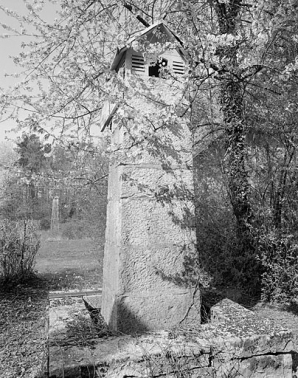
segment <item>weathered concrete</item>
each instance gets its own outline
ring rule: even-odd
[[[109,180],[106,239],[104,259],[102,313],[107,323],[112,329],[124,332],[134,332],[163,329],[179,323],[186,317],[192,319],[200,317],[200,300],[199,293],[193,289],[180,286],[172,279],[184,271],[185,256],[194,252],[196,242],[194,225],[193,182],[191,140],[192,137],[187,125],[168,125],[154,135],[159,143],[166,140],[162,147],[157,145],[155,154],[142,146],[134,147],[134,157],[118,155],[118,159],[110,167]],[[130,137],[124,127],[114,130],[112,143],[120,149],[129,144]],[[146,110],[152,110],[149,105]]]
[[[185,198],[176,199],[172,197],[171,191],[175,191],[174,185],[181,183],[192,193],[192,173],[189,168],[176,166],[174,170],[170,172],[163,170],[162,164],[141,163],[119,165],[110,169],[106,238],[103,278],[103,291],[102,314],[109,325],[112,329],[128,332],[163,329],[174,325],[182,320],[193,302],[194,290],[179,287],[165,277],[170,278],[183,271],[184,256],[195,247],[195,237],[194,230],[185,223],[186,213],[190,218],[193,210],[189,199]],[[200,312],[193,309],[189,312],[190,317],[199,317]],[[199,309],[199,295],[196,303]]]
[[[85,377],[110,378],[155,378],[159,377],[174,378],[179,376],[178,372],[188,377],[210,377],[219,378],[230,377],[261,378],[289,378],[294,376],[292,356],[296,357],[297,341],[292,333],[279,327],[271,321],[260,317],[227,299],[212,308],[213,316],[217,316],[215,322],[203,325],[197,324],[179,327],[165,331],[153,332],[135,337],[124,335],[100,339],[90,333],[89,337],[82,332],[80,342],[78,330],[88,324],[88,319],[81,316],[76,328],[71,326],[74,312],[82,305],[75,303],[67,308],[52,309],[60,319],[57,324],[57,316],[51,316],[50,331],[50,345],[49,378],[81,378]],[[63,328],[61,323],[61,313],[66,321]]]

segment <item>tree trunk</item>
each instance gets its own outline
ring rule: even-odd
[[[282,228],[282,216],[284,204],[283,204],[285,196],[289,173],[290,168],[295,154],[295,147],[291,147],[287,146],[285,150],[283,164],[281,168],[280,174],[276,190],[274,194],[274,198],[272,206],[273,208],[273,223],[276,229],[279,230]]]
[[[240,236],[247,233],[252,218],[251,209],[249,198],[250,189],[248,179],[248,175],[245,164],[246,155],[245,138],[245,130],[243,118],[243,90],[242,83],[237,81],[229,75],[225,75],[221,80],[221,98],[220,98],[224,121],[226,138],[225,155],[225,169],[227,177],[230,198],[234,214],[236,218],[238,234]]]
[[[238,49],[237,44],[230,46],[219,46],[217,53],[220,58],[220,66],[218,72],[218,79],[220,83],[220,101],[225,130],[226,141],[225,152],[225,166],[231,203],[237,222],[237,232],[239,237],[246,240],[250,231],[250,226],[252,218],[252,213],[249,198],[249,187],[248,174],[245,164],[246,154],[244,116],[243,112],[244,108],[243,99],[245,87],[241,77],[241,72],[237,58],[237,53]],[[213,5],[217,15],[220,34],[234,34],[236,29],[237,20],[241,5],[241,0],[232,0],[228,3],[220,3],[214,0]]]

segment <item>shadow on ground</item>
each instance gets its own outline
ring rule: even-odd
[[[88,289],[92,290],[101,287],[102,279],[102,256],[103,242],[96,249],[90,240],[67,240],[51,241],[43,240],[39,251],[36,257],[36,274],[21,282],[15,281],[8,282],[0,279],[0,352],[1,378],[22,377],[37,377],[40,371],[44,371],[46,363],[46,345],[47,335],[45,330],[48,317],[49,291],[65,291],[74,290],[79,291]]]
[[[37,376],[39,372],[43,370],[46,363],[46,356],[45,352],[47,335],[45,331],[47,318],[48,296],[47,282],[35,276],[19,284],[0,281],[0,325],[1,377],[5,378],[16,377],[28,377]]]
[[[57,272],[50,272],[38,273],[38,277],[42,280],[46,282],[48,290],[53,291],[70,290],[97,289],[101,287],[102,279],[102,273],[99,267],[98,268],[82,270],[83,269],[64,269]]]
[[[53,240],[43,238],[40,249],[36,257],[36,270],[39,277],[47,281],[49,290],[53,291],[58,290],[71,290],[98,289],[102,283],[102,265],[104,240],[102,239],[96,247],[94,243],[91,239],[62,240]]]

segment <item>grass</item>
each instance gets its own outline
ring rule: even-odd
[[[37,276],[19,285],[8,287],[0,284],[0,372],[1,378],[38,378],[38,372],[42,370],[46,363],[45,356],[47,311],[49,303],[48,298],[48,290],[69,290],[98,289],[102,282],[102,265],[103,239],[98,244],[97,249],[89,239],[75,240],[58,240],[48,239],[43,235],[41,247],[37,255],[36,266]],[[253,309],[262,316],[271,318],[295,331],[298,336],[298,322],[297,309],[286,309],[272,308],[260,305]],[[81,323],[73,324],[76,335]]]
[[[40,250],[36,257],[36,269],[40,278],[47,280],[50,290],[69,290],[98,289],[102,283],[102,264],[104,240],[99,240],[98,247],[95,247],[94,242],[89,239],[69,240],[46,240],[43,236]]]
[[[102,277],[103,238],[99,243],[98,248],[95,248],[93,242],[87,239],[77,240],[57,240],[49,239],[43,235],[40,249],[36,257],[36,275],[22,284],[9,286],[0,281],[0,372],[1,378],[36,378],[46,363],[44,359],[45,353],[46,337],[47,311],[49,303],[47,294],[51,290],[91,290],[101,288]]]

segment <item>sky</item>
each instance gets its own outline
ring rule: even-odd
[[[21,50],[22,39],[19,37],[11,37],[9,38],[0,38],[0,87],[6,89],[15,84],[17,79],[10,77],[4,75],[8,74],[18,73],[18,68],[15,66],[11,57],[17,55]],[[23,0],[0,0],[0,6],[13,10],[22,15],[26,15],[26,8]],[[4,122],[0,122],[0,142],[5,140],[5,138],[15,139],[17,134],[8,132],[17,125],[10,120],[5,120]],[[0,24],[7,24],[10,26],[16,27],[17,23],[12,19],[6,16],[4,12],[0,8]],[[55,10],[50,3],[45,13],[47,21],[55,18]],[[0,25],[0,36],[4,34],[9,34]],[[45,0],[45,4],[48,2]]]

